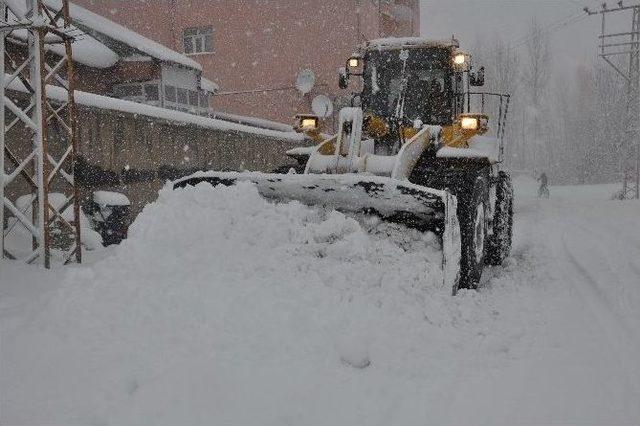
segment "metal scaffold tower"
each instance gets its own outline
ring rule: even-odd
[[[0,99],[0,228],[0,257],[23,260],[28,263],[40,263],[49,269],[52,258],[62,262],[81,261],[79,192],[74,179],[74,168],[77,140],[72,53],[73,31],[70,18],[68,0],[0,0],[0,7],[3,17],[0,27],[0,47],[3,60],[0,64],[0,85],[2,92]]]
[[[627,112],[626,123],[626,136],[620,145],[620,163],[623,185],[619,198],[624,199],[640,198],[640,4],[630,5],[624,5],[623,1],[619,1],[615,7],[611,8],[604,2],[600,11],[592,11],[585,7],[585,12],[591,15],[601,15],[600,55],[619,75],[625,79],[627,86],[626,108]],[[626,14],[631,17],[631,26],[629,32],[608,32],[607,27],[607,17],[612,14]],[[622,64],[628,56],[628,67]]]

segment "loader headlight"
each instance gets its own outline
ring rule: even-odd
[[[319,118],[314,115],[296,115],[297,123],[297,128],[302,131],[307,131],[316,130],[319,126]]]
[[[455,55],[453,59],[454,64],[461,66],[465,64],[466,60],[466,55],[463,53],[459,53]]]
[[[458,72],[466,72],[470,70],[471,59],[469,54],[463,51],[457,50],[459,51],[454,52],[451,60],[453,64],[454,69]]]
[[[461,120],[461,125],[462,129],[467,130],[477,130],[479,127],[479,119],[474,117],[463,117]]]
[[[348,64],[349,68],[356,68],[360,67],[360,58],[356,57],[352,57],[348,60]]]

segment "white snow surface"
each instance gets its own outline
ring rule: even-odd
[[[214,94],[220,91],[220,86],[212,81],[206,78],[201,76],[200,79],[200,88],[203,90],[212,94]]]
[[[70,1],[69,8],[72,21],[134,48],[152,57],[162,61],[175,63],[195,70],[202,71],[202,65],[188,57],[112,21],[75,4]],[[82,34],[74,45],[74,58],[87,65],[106,68],[115,64],[117,57],[112,51],[94,38],[86,34]],[[27,9],[26,2],[22,0],[4,0],[18,20],[23,20]],[[45,0],[45,4],[57,11],[62,9],[62,0]],[[60,49],[52,48],[57,53],[61,53]]]
[[[162,61],[175,63],[195,70],[202,71],[202,66],[197,62],[188,57],[114,22],[73,3],[70,3],[70,13],[73,21],[92,29],[113,39],[117,40],[142,52]],[[57,10],[61,8],[61,0],[46,0],[46,3]]]
[[[6,245],[14,255],[25,257],[33,251],[32,245],[30,240],[32,235],[28,229],[14,215],[8,214],[7,229],[11,230],[6,239]],[[80,214],[81,242],[84,248],[88,250],[95,250],[102,248],[103,240],[100,234],[91,228],[91,224],[89,220],[81,209]],[[33,195],[25,195],[18,197],[15,204],[18,210],[28,218],[32,218],[32,207]],[[49,194],[49,204],[58,211],[67,203],[67,195],[60,193],[53,192]],[[74,218],[73,204],[60,213],[62,217],[66,222],[72,222]]]
[[[535,181],[519,179],[514,251],[506,266],[487,269],[480,291],[462,291],[455,298],[435,287],[426,276],[436,245],[431,236],[419,238],[373,222],[364,224],[337,213],[324,212],[295,203],[275,205],[264,202],[250,184],[212,189],[207,184],[173,192],[165,187],[157,202],[147,207],[131,229],[130,238],[120,246],[91,253],[85,265],[47,271],[0,260],[0,409],[3,424],[12,425],[353,425],[550,425],[635,425],[640,417],[640,370],[637,356],[640,346],[640,232],[636,225],[640,203],[607,201],[614,187],[551,187],[551,200],[535,200]],[[366,228],[390,234],[391,240],[367,233]]]
[[[89,35],[82,32],[78,29],[73,27],[74,34],[79,34],[73,44],[73,60],[91,67],[102,68],[108,68],[114,66],[119,60],[119,56],[105,45]],[[61,43],[53,43],[53,41],[60,41],[59,37],[49,34],[47,40],[52,42],[45,45],[46,49],[62,56],[66,54],[65,49],[65,45]],[[26,42],[28,39],[28,32],[25,28],[12,31],[12,36],[16,37]],[[16,19],[11,13],[8,22],[15,23]]]
[[[413,47],[458,47],[458,43],[455,39],[438,40],[420,37],[389,37],[385,38],[374,39],[366,42],[362,45],[366,48],[377,48],[381,49],[386,48]]]
[[[495,162],[499,161],[500,152],[499,151],[499,140],[493,137],[475,135],[468,142],[468,148],[444,147],[438,150],[436,154],[437,158],[486,158],[491,162]]]
[[[95,191],[93,194],[93,201],[101,206],[129,206],[131,205],[130,201],[127,196],[121,193],[109,191]]]

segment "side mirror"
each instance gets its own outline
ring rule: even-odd
[[[484,86],[485,82],[485,69],[484,67],[480,67],[477,71],[473,72],[470,73],[470,85],[476,87]]]
[[[340,89],[346,89],[348,86],[349,79],[349,75],[344,67],[339,69],[339,80],[338,85]]]

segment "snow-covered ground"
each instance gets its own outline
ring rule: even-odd
[[[0,424],[9,426],[280,425],[637,425],[640,418],[640,218],[640,203],[609,201],[614,186],[552,187],[550,200],[535,199],[535,182],[519,178],[514,251],[506,266],[487,269],[481,291],[463,291],[454,298],[426,277],[428,269],[436,272],[434,241],[429,237],[406,239],[395,229],[368,222],[373,235],[352,219],[296,205],[267,205],[249,185],[234,189],[204,187],[161,194],[160,200],[146,209],[133,226],[130,239],[118,247],[90,253],[86,265],[46,271],[6,261],[0,263]]]

